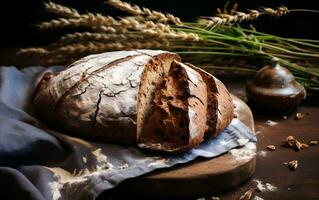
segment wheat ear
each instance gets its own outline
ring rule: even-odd
[[[96,53],[105,51],[110,50],[116,50],[127,49],[125,50],[134,49],[138,49],[147,48],[145,49],[154,48],[159,48],[163,46],[164,45],[169,45],[166,43],[161,43],[157,41],[150,41],[146,42],[126,42],[124,43],[120,42],[106,43],[102,43],[90,42],[86,44],[74,44],[61,47],[51,52],[54,54],[68,55],[73,54],[80,54],[89,52],[90,53]]]
[[[138,33],[120,34],[111,34],[101,33],[81,32],[78,32],[69,34],[63,36],[57,41],[53,44],[56,45],[63,45],[73,43],[81,43],[89,41],[96,42],[113,42],[118,40],[121,41],[127,41],[131,40],[138,41],[144,41],[147,37],[144,35]],[[157,40],[160,39],[158,36]]]
[[[80,16],[80,15],[77,10],[55,3],[51,2],[49,2],[44,4],[45,8],[46,11],[49,12],[59,15],[63,17],[75,18],[79,18]]]
[[[121,1],[122,0],[108,0],[107,3],[112,6],[120,10],[125,11],[131,14],[136,15],[140,15],[145,17],[145,19],[149,20],[156,21],[164,23],[170,22],[175,24],[178,25],[182,24],[181,20],[177,17],[171,14],[164,14],[160,12],[156,11],[153,11],[147,8],[141,8],[137,5],[136,5]]]
[[[112,17],[108,16],[104,16],[100,14],[96,14],[88,13],[90,14],[85,14],[80,16],[80,18],[69,19],[65,18],[61,18],[52,20],[48,22],[43,22],[39,24],[39,28],[45,30],[61,28],[75,27],[82,26],[92,27],[93,26],[98,26],[102,25],[111,26],[118,25],[117,21]]]
[[[35,55],[45,55],[49,53],[49,51],[47,49],[43,48],[27,48],[25,49],[20,49],[17,53],[18,55],[22,54],[31,55],[37,54]]]
[[[249,13],[239,12],[235,12],[235,14],[234,15],[228,14],[219,14],[218,16],[207,18],[209,19],[199,19],[198,23],[208,29],[212,29],[218,26],[232,23],[236,23],[244,21],[253,20],[257,19],[259,16],[264,15],[269,15],[279,17],[287,14],[289,11],[287,7],[281,6],[276,9],[268,8],[264,8],[260,11],[256,10],[250,10]]]

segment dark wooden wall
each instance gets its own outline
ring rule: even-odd
[[[50,19],[51,15],[43,12],[43,0],[4,0],[0,2],[0,20],[1,28],[0,47],[21,47],[37,45],[43,45],[57,38],[61,31],[57,31],[49,33],[43,33],[36,28],[35,24],[41,21]],[[254,23],[258,30],[259,30],[287,37],[297,37],[319,39],[319,13],[291,13],[286,16],[278,19],[269,17],[262,17]],[[180,17],[185,20],[193,20],[198,16],[211,16],[215,12],[216,8],[221,7],[225,4],[226,0],[198,0],[194,1],[180,0],[131,0],[131,2],[154,9],[172,13]],[[245,0],[240,1],[231,1],[231,3],[239,3],[239,10],[244,11],[247,9],[254,9],[260,7],[273,7],[285,5],[292,9],[295,8],[319,9],[315,0],[284,0],[277,1],[264,0]],[[87,11],[92,11],[101,12],[107,14],[118,14],[118,11],[114,10],[103,4],[103,0],[52,0],[52,1],[70,6],[80,10],[83,12]]]

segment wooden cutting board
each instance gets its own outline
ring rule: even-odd
[[[228,153],[227,153],[212,159],[199,158],[187,164],[183,164],[169,169],[156,170],[156,171],[143,176],[125,181],[118,186],[117,191],[123,191],[126,195],[129,194],[153,196],[178,196],[199,195],[217,193],[229,189],[238,185],[252,176],[255,170],[256,162],[256,158],[254,155],[249,159],[235,159],[235,157]],[[235,116],[254,131],[254,123],[252,113],[248,106],[241,100],[233,95],[235,110]]]

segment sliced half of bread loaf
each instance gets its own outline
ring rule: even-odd
[[[143,94],[148,91],[143,88],[152,83],[144,83],[153,79],[146,73],[141,76],[145,75],[145,79],[142,79],[139,94],[137,122],[137,130],[138,146],[152,150],[159,150],[169,152],[177,152],[192,148],[201,143],[204,139],[204,135],[206,127],[207,93],[206,84],[199,73],[193,69],[182,63],[174,60],[168,67],[169,69],[168,73],[161,72],[162,76],[159,82],[158,81],[149,96]],[[148,104],[142,104],[146,101],[152,101]]]
[[[181,152],[199,145],[206,138],[215,136],[229,124],[232,118],[233,108],[231,97],[223,84],[216,78],[195,66],[182,64],[180,58],[177,54],[158,50],[135,50],[133,51],[120,51],[91,55],[77,61],[61,72],[54,74],[50,73],[44,74],[38,85],[33,102],[35,110],[43,119],[55,127],[73,135],[91,138],[97,140],[125,144],[138,144],[140,147],[156,151],[173,152]]]

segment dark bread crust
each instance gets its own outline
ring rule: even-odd
[[[211,74],[189,63],[187,63],[188,66],[194,69],[200,73],[207,86],[208,103],[207,114],[207,129],[205,133],[205,138],[215,137],[225,129],[229,125],[233,118],[234,109],[233,106],[233,101],[231,96],[224,84],[219,80]]]
[[[216,95],[218,104],[217,120],[216,129],[215,135],[211,135],[214,136],[215,136],[224,130],[231,122],[234,116],[234,110],[233,101],[231,96],[224,84],[221,81],[214,77],[218,92]]]

